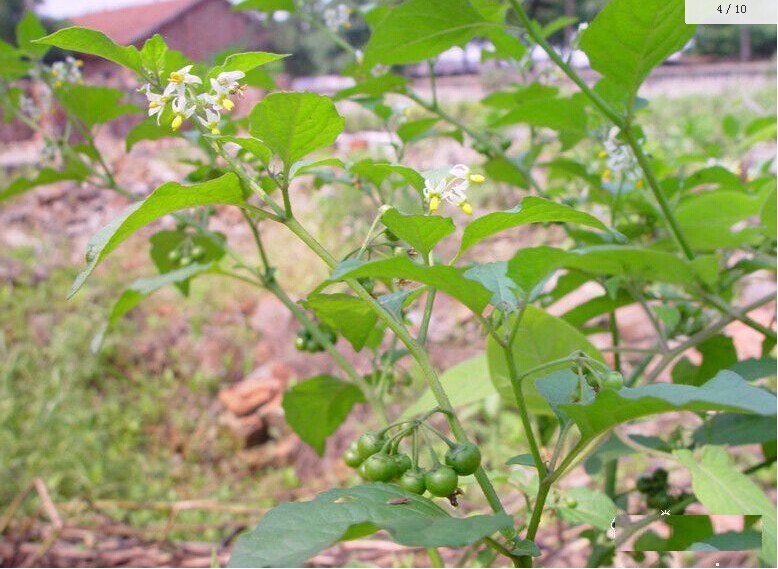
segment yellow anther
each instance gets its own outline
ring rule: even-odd
[[[473,211],[472,207],[469,203],[465,201],[466,202],[462,202],[459,206],[464,213],[468,215],[472,215]]]
[[[79,59],[76,59],[74,63],[76,67],[82,67],[84,64],[83,60]]]
[[[55,88],[56,87],[61,87],[63,84],[64,83],[60,80],[59,80],[54,83]]]
[[[159,102],[155,100],[153,100],[149,102],[149,108],[151,109],[156,108],[160,106]]]
[[[220,133],[220,128],[219,130],[218,126],[213,126],[212,128],[211,126],[210,132],[215,135],[221,134]]]
[[[470,174],[468,177],[470,182],[474,183],[475,184],[480,184],[484,182],[486,178],[482,175],[480,174]]]
[[[603,180],[607,181],[611,180],[612,176],[612,173],[610,169],[606,169],[603,171],[602,178]]]
[[[180,114],[177,114],[174,118],[171,123],[171,127],[173,131],[176,131],[182,125],[184,117]]]
[[[230,99],[225,97],[221,101],[221,106],[228,111],[229,111],[233,110],[235,105],[234,104]]]
[[[171,72],[169,76],[169,81],[175,83],[179,83],[183,81],[183,76],[181,73],[175,72]]]
[[[439,208],[440,204],[440,197],[436,195],[435,195],[430,198],[429,210],[432,213],[436,212]]]
[[[643,180],[642,179],[638,179],[640,180],[637,180],[636,185],[637,188],[643,188],[644,184]]]
[[[605,150],[601,150],[598,154],[597,156],[601,159],[607,157],[608,155],[608,154]]]

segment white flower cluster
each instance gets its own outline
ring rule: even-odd
[[[638,170],[636,160],[630,148],[618,140],[619,128],[613,127],[609,132],[607,138],[603,141],[604,151],[601,152],[600,156],[605,159],[606,168],[603,174],[603,179],[608,181],[617,176],[628,182],[635,183],[640,180],[640,174]]]
[[[183,121],[195,115],[199,122],[213,134],[218,134],[222,110],[231,111],[235,106],[231,97],[242,89],[238,81],[246,75],[241,71],[233,71],[223,72],[210,79],[210,91],[198,92],[197,86],[204,84],[201,78],[191,73],[192,65],[188,65],[171,73],[168,78],[168,83],[161,94],[153,92],[148,82],[140,90],[145,93],[148,103],[148,116],[156,116],[158,125],[162,115],[169,102],[174,115],[170,127],[175,131],[182,125]],[[202,115],[195,112],[201,111]]]
[[[69,56],[63,61],[58,61],[52,64],[50,71],[55,86],[58,87],[65,83],[82,83],[83,79],[81,69],[84,63],[80,60]]]
[[[472,174],[467,166],[463,164],[457,164],[445,173],[434,173],[425,177],[424,197],[428,201],[430,214],[436,212],[443,201],[448,202],[460,208],[465,214],[472,215],[472,205],[467,201],[466,191],[471,183],[479,184],[485,182],[485,176],[478,174]]]
[[[342,27],[346,29],[350,28],[350,21],[351,9],[344,4],[339,4],[336,6],[325,10],[323,14],[325,24],[330,30],[335,31]]]

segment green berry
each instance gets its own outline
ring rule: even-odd
[[[602,387],[606,389],[616,390],[620,390],[624,385],[624,379],[621,373],[615,371],[611,371],[606,374],[603,382]]]
[[[394,456],[393,459],[394,460],[397,473],[397,476],[401,476],[412,467],[412,462],[410,458],[407,454],[402,453]]]
[[[405,490],[411,493],[420,495],[424,494],[426,488],[424,471],[416,469],[417,470],[409,470],[402,475],[399,481],[399,485]]]
[[[445,456],[445,463],[452,468],[460,475],[468,475],[472,474],[479,468],[481,461],[481,453],[478,447],[470,442],[457,444],[448,450]]]
[[[449,496],[456,490],[458,482],[458,477],[454,469],[448,466],[440,466],[425,475],[425,482],[427,490],[434,496],[441,497],[445,497]]]
[[[358,440],[357,447],[360,456],[364,459],[381,451],[386,441],[384,438],[376,433],[369,432],[362,434]]]
[[[357,468],[363,463],[363,459],[356,449],[349,449],[345,452],[343,457],[346,465],[352,468]]]
[[[168,254],[168,260],[174,263],[178,263],[180,261],[181,257],[181,252],[177,249],[172,249]]]
[[[191,255],[194,259],[198,260],[203,258],[205,254],[205,250],[204,247],[200,246],[194,246],[191,251]]]
[[[387,482],[392,480],[396,475],[396,467],[393,458],[385,454],[380,453],[369,456],[365,461],[365,472],[369,480],[376,482]]]

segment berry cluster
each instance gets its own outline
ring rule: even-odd
[[[669,492],[668,481],[668,474],[666,470],[659,468],[649,475],[638,478],[636,486],[638,491],[646,497],[646,505],[650,508],[661,510],[668,510],[690,495],[683,492],[675,496]],[[678,514],[683,514],[681,510]]]
[[[176,264],[181,267],[184,267],[192,264],[192,263],[203,259],[206,253],[204,247],[187,242],[183,242],[183,243],[168,253],[168,259],[171,263]]]
[[[361,477],[365,480],[377,482],[390,482],[395,481],[405,490],[411,493],[421,495],[428,491],[432,496],[454,498],[458,492],[458,477],[474,474],[481,464],[481,453],[477,446],[469,442],[454,442],[422,420],[414,420],[393,425],[379,432],[367,432],[354,441],[344,455],[344,460],[347,465],[356,469]],[[419,432],[422,427],[441,438],[449,446],[441,464],[432,446],[428,444],[431,461],[431,468],[425,469],[419,463]],[[407,438],[412,439],[412,452],[410,456],[399,449],[401,441]]]

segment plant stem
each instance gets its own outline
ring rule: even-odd
[[[430,547],[426,550],[429,557],[430,563],[430,567],[441,568],[445,567],[443,560],[437,548],[433,547]]]
[[[459,442],[469,442],[467,435],[452,406],[425,349],[416,341],[402,323],[398,321],[355,279],[347,279],[346,283],[377,315],[407,348],[410,354],[416,361],[439,407],[446,415],[452,433]],[[304,243],[331,269],[337,265],[337,261],[294,217],[288,218],[283,217],[283,224]],[[250,189],[263,198],[275,212],[281,208],[259,185],[219,144],[214,147]],[[491,508],[497,513],[506,513],[496,492],[483,467],[479,467],[474,475]],[[285,179],[283,184],[288,185],[289,180]],[[280,214],[284,215],[283,209]]]

